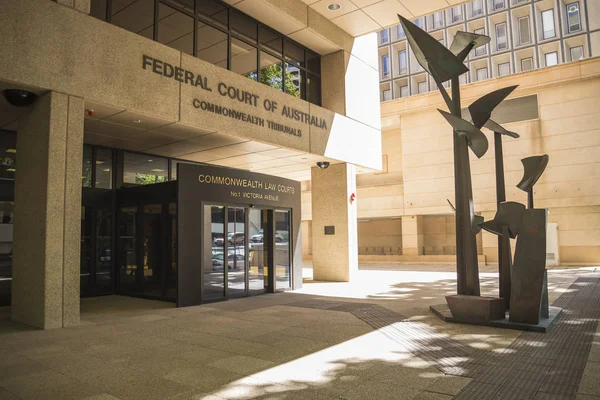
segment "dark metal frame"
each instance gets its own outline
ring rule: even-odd
[[[194,22],[193,47],[192,55],[197,58],[198,26],[199,22],[221,32],[227,36],[227,69],[231,71],[231,45],[232,39],[239,40],[255,48],[257,52],[257,76],[260,83],[260,55],[261,51],[266,53],[270,56],[279,59],[282,64],[282,91],[285,92],[286,85],[285,80],[285,63],[289,64],[299,69],[303,75],[301,79],[300,98],[321,105],[321,91],[319,87],[319,98],[314,101],[308,98],[306,81],[311,75],[321,80],[320,61],[320,55],[280,33],[232,7],[228,4],[218,0],[213,0],[227,10],[227,27],[212,22],[207,18],[202,18],[199,3],[195,2],[194,12],[191,12],[182,5],[178,6],[177,0],[168,1],[162,0],[154,0],[153,40],[158,42],[159,10],[160,4],[167,6],[192,18]],[[236,32],[231,25],[231,15],[232,11],[256,24],[256,43]],[[282,41],[282,54],[280,55],[261,43],[261,28],[265,29],[280,37]],[[292,59],[286,57],[286,41],[299,47],[304,51],[304,60],[300,60],[304,66]],[[307,60],[309,56],[319,58],[319,71],[312,70],[307,67]],[[105,21],[111,24],[112,14],[112,0],[107,0],[107,8]]]

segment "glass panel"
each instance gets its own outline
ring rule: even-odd
[[[92,187],[92,158],[93,148],[88,145],[84,145],[83,149],[82,170],[82,187]]]
[[[402,50],[398,52],[399,64],[399,75],[403,75],[408,73],[408,65],[407,52],[406,50]]]
[[[313,74],[308,74],[306,82],[307,99],[306,100],[314,104],[319,105],[321,104],[321,79]]]
[[[462,6],[460,5],[452,8],[452,21],[454,22],[458,22],[462,21],[463,17],[462,8]]]
[[[418,83],[418,92],[419,94],[428,92],[427,91],[427,82],[425,81],[423,81]]]
[[[397,34],[399,39],[405,38],[406,36],[406,35],[403,29],[402,25],[398,25],[397,28]]]
[[[526,44],[531,42],[531,35],[530,30],[529,17],[527,16],[525,17],[519,18],[519,43],[522,44]]]
[[[120,209],[119,216],[119,228],[118,255],[120,276],[119,279],[120,292],[130,292],[141,287],[142,276],[141,273],[144,270],[138,269],[136,253],[136,225],[137,207],[126,207]]]
[[[387,55],[383,55],[381,58],[381,63],[382,79],[386,79],[389,78],[389,56]]]
[[[227,28],[228,10],[224,5],[216,1],[212,0],[196,0],[196,8],[198,17],[216,24],[224,28]],[[198,24],[201,24],[200,20]]]
[[[434,29],[442,28],[444,24],[443,21],[443,12],[441,11],[433,14],[433,21]]]
[[[542,12],[543,39],[547,39],[555,36],[554,17],[554,12],[553,8]]]
[[[505,76],[510,74],[510,64],[508,63],[498,64],[498,74],[500,77]]]
[[[111,17],[111,23],[122,28],[153,40],[154,16],[154,0],[119,0],[112,2]]]
[[[244,294],[246,289],[245,278],[245,209],[228,207],[228,257],[227,261],[228,267],[228,295]]]
[[[569,33],[579,31],[581,30],[581,23],[580,18],[579,3],[570,3],[572,4],[567,5],[567,13]]]
[[[95,187],[105,189],[112,189],[112,150],[104,148],[96,148],[96,178]]]
[[[145,185],[166,182],[168,179],[168,160],[164,158],[158,158],[153,156],[124,152],[124,159],[123,186]]]
[[[261,52],[260,57],[261,70],[260,75],[260,82],[278,90],[282,90],[282,61],[279,59],[265,52]]]
[[[231,31],[255,43],[256,43],[257,39],[257,24],[235,10],[231,9],[230,12],[230,27]]]
[[[400,97],[408,97],[409,95],[408,85],[407,85],[400,87]]]
[[[7,202],[0,202],[0,305],[2,306],[10,304],[10,296],[11,298],[10,286],[12,278],[12,265],[13,243],[13,215],[14,203],[6,201]]]
[[[504,8],[505,6],[505,0],[494,0],[494,10],[498,10]]]
[[[524,71],[529,71],[533,69],[533,58],[526,58],[521,60],[521,70]]]
[[[572,61],[576,61],[584,58],[584,53],[583,46],[579,46],[577,47],[573,47],[570,49],[571,59]]]
[[[269,234],[267,219],[267,210],[249,209],[249,224],[248,228],[249,244],[249,290],[264,290],[268,285],[268,268],[269,250],[264,244],[265,231]]]
[[[286,59],[290,60],[295,63],[303,67],[305,66],[305,53],[303,48],[290,41],[286,40],[285,43],[285,55]]]
[[[321,69],[320,60],[320,56],[307,50],[306,53],[306,57],[307,69],[312,72],[316,74],[320,75]]]
[[[285,88],[286,93],[298,98],[305,97],[302,94],[302,82],[305,76],[305,72],[301,70],[293,64],[289,64],[285,64],[286,69],[285,76]]]
[[[389,42],[389,29],[384,29],[380,31],[380,44],[384,44],[388,42]]]
[[[200,21],[198,21],[197,53],[197,57],[201,59],[225,69],[227,68],[227,34]]]
[[[231,44],[231,69],[232,71],[249,78],[253,80],[257,80],[257,49],[251,45],[232,37]]]
[[[483,0],[474,0],[472,4],[472,16],[475,16],[483,14]]]
[[[107,0],[91,0],[90,9],[90,15],[101,20],[106,21],[107,11]]]
[[[392,99],[392,97],[391,90],[388,89],[383,91],[383,101],[387,101]]]
[[[480,81],[488,79],[488,72],[487,68],[479,68],[481,69],[477,69],[477,81]]]
[[[162,238],[162,206],[159,204],[147,205],[143,207],[142,221],[143,225],[143,252],[142,254],[144,282],[143,287],[144,294],[154,297],[161,297],[163,290],[163,281],[165,270],[163,270],[163,252],[164,242]]]
[[[157,41],[161,43],[185,53],[192,55],[194,44],[194,19],[191,17],[169,6],[159,3],[159,20]]]
[[[167,278],[166,291],[165,298],[173,301],[176,299],[177,281],[177,261],[178,263],[177,252],[177,203],[169,203],[169,217],[168,215],[171,236],[170,241],[170,268],[168,269]]]
[[[275,213],[275,223],[276,227],[275,238],[275,282],[276,289],[283,289],[291,287],[291,274],[290,270],[291,262],[291,240],[290,233],[291,229],[290,216],[290,211],[281,211],[277,210]]]
[[[273,31],[262,26],[259,26],[259,32],[261,45],[266,48],[280,56],[283,54],[283,39],[280,35]]]
[[[418,18],[413,21],[415,25],[422,29],[425,29],[425,20],[422,16],[421,18]]]
[[[486,45],[484,45],[477,47],[475,50],[475,56],[479,56],[485,54],[486,54]],[[485,29],[483,28],[479,28],[481,29],[476,29],[475,28],[474,33],[482,35],[485,35]]]
[[[496,32],[497,50],[504,50],[508,48],[507,33],[507,27],[506,23],[501,23],[496,25]]]
[[[90,207],[82,206],[81,215],[81,228],[80,261],[80,293],[84,295],[88,294],[90,289],[90,276],[91,268],[92,246],[91,242],[92,234],[92,211]]]
[[[554,66],[558,64],[557,52],[552,52],[550,53],[546,53],[545,56],[545,67]]]
[[[98,293],[107,293],[112,292],[112,213],[109,209],[99,210],[96,214],[96,255],[95,278],[95,291]]]
[[[224,234],[225,230],[225,207],[206,205],[204,208],[204,215],[203,266],[203,288],[204,292],[203,297],[206,300],[223,298],[225,294],[224,280],[225,272],[224,266],[225,262],[224,258],[225,248]]]

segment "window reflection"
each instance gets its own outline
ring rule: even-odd
[[[161,3],[159,3],[159,27],[157,40],[161,43],[169,46],[187,54],[193,55],[194,31],[194,18]]]
[[[203,275],[204,297],[206,300],[224,298],[225,294],[224,289],[225,261],[224,257],[225,249],[224,235],[225,229],[225,207],[221,206],[214,206],[206,205],[204,208],[204,220],[203,261],[202,265]]]
[[[257,49],[254,47],[238,39],[231,39],[231,70],[237,73],[253,80],[257,80]]]
[[[265,238],[269,236],[272,231],[268,229],[267,210],[253,209],[249,209],[249,216],[248,236],[249,240],[249,291],[261,291],[268,287],[268,276],[269,250],[265,242]]]
[[[197,49],[197,57],[225,69],[227,68],[227,34],[219,30],[199,21],[198,26]]]
[[[166,182],[168,179],[168,159],[147,155],[125,152],[124,159],[123,186],[145,185]]]
[[[272,56],[265,52],[261,52],[260,63],[261,63],[260,82],[278,90],[282,90],[282,62],[277,58]]]
[[[249,40],[254,43],[257,41],[257,24],[237,11],[232,9],[230,12],[230,25],[232,32],[233,32]]]
[[[0,147],[0,178],[7,179],[15,179],[16,167],[16,160],[17,150],[12,146],[8,147]]]
[[[10,293],[1,292],[8,284],[12,277],[12,265],[13,243],[14,210],[14,202],[2,201],[0,204],[0,305],[8,304]],[[4,301],[5,295],[6,297],[6,301]]]
[[[205,20],[218,25],[224,28],[227,28],[228,10],[224,5],[216,1],[212,0],[196,0],[196,8],[198,11],[198,17]]]
[[[284,289],[290,287],[291,244],[290,231],[290,212],[278,210],[275,213],[275,222],[276,226],[275,239],[275,267],[276,271],[275,275],[276,279],[276,289]]]
[[[260,25],[260,39],[261,45],[279,56],[282,56],[283,41],[282,37],[278,34],[267,28]]]
[[[96,178],[95,187],[105,189],[112,189],[112,150],[105,148],[96,148],[96,157],[95,168]]]
[[[84,145],[83,149],[82,170],[82,187],[92,187],[92,158],[93,148],[88,145]]]
[[[112,1],[111,8],[111,23],[122,28],[153,40],[154,18],[154,0],[120,0],[118,1]]]
[[[286,93],[299,98],[302,96],[302,84],[303,83],[305,72],[294,65],[286,63],[285,88]]]

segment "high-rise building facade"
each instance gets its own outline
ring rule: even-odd
[[[466,62],[470,71],[461,77],[462,84],[480,81],[552,66],[600,55],[600,34],[598,22],[589,18],[599,6],[594,0],[476,0],[415,19],[414,23],[425,30],[449,48],[458,30],[488,35],[492,39],[489,44],[472,50]],[[435,82],[418,64],[402,30],[400,24],[378,31],[381,102],[437,90]]]

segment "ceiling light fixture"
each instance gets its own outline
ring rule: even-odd
[[[137,120],[133,120],[133,123],[139,124],[143,121],[139,119]]]
[[[5,171],[10,172],[16,172],[16,169],[12,168],[9,168]]]
[[[97,159],[96,164],[99,165],[106,163],[104,162],[106,161],[98,160]]]
[[[148,159],[148,162],[153,162],[153,159]]]
[[[16,149],[6,149],[5,152],[8,153],[15,153],[17,152]]]
[[[333,4],[328,5],[328,9],[331,11],[336,11],[340,9],[341,7],[341,5],[336,3],[331,3]]]
[[[163,172],[166,170],[160,169],[152,169],[151,172]]]
[[[108,172],[112,171],[108,168],[101,170],[104,172]]]

